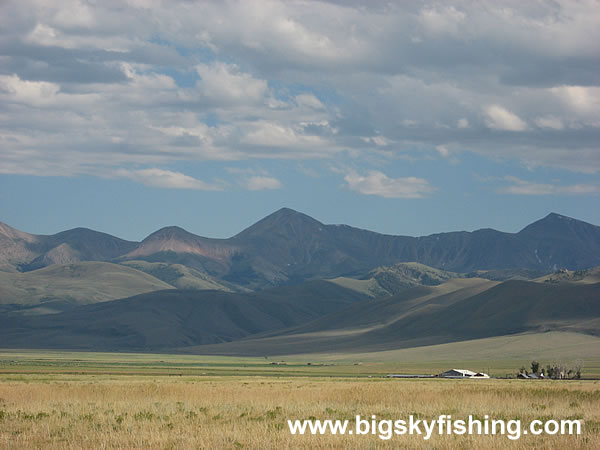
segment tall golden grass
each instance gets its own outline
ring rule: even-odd
[[[350,379],[242,377],[217,378],[124,376],[111,377],[53,375],[45,379],[25,375],[18,378],[5,377],[0,380],[0,448],[236,448],[490,448],[600,448],[600,383],[592,381],[438,380]],[[374,414],[380,419],[405,419],[410,413],[429,420],[446,413],[457,419],[472,415],[506,419],[519,419],[526,424],[534,419],[580,418],[586,420],[581,436],[525,436],[514,442],[503,436],[433,436],[428,442],[417,436],[395,436],[385,442],[375,435],[359,436],[346,435],[292,436],[285,419],[353,419],[358,414],[368,418]]]

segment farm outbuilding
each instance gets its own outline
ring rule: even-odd
[[[476,372],[464,369],[452,369],[447,371],[440,374],[439,377],[446,378],[467,378],[472,377],[476,375]]]

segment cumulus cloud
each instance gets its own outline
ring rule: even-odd
[[[261,101],[265,96],[267,92],[267,82],[253,77],[247,73],[240,72],[238,67],[234,65],[221,63],[214,63],[212,64],[201,64],[196,66],[196,70],[201,78],[199,85],[205,96],[209,97],[221,102],[242,103],[255,103]]]
[[[364,137],[362,138],[364,142],[369,143],[375,144],[376,146],[383,147],[390,145],[392,142],[382,136],[373,136],[371,137]]]
[[[246,181],[245,186],[250,190],[254,191],[263,190],[267,190],[280,189],[282,186],[281,182],[277,179],[273,177],[261,176],[250,176]]]
[[[512,131],[523,131],[527,129],[527,124],[515,114],[498,105],[490,105],[485,110],[487,127],[494,129]]]
[[[427,5],[410,2],[262,2],[258,5],[240,0],[222,2],[152,1],[104,2],[9,0],[0,5],[0,172],[42,175],[106,174],[118,168],[165,167],[177,161],[247,161],[259,159],[334,159],[346,154],[367,161],[377,158],[424,158],[441,148],[472,152],[491,158],[516,160],[530,168],[549,167],[580,172],[600,173],[600,65],[596,43],[600,41],[600,9],[595,2],[541,2],[534,4],[463,1]]]
[[[591,113],[597,120],[600,114],[600,86],[589,87],[583,86],[571,85],[569,86],[559,86],[551,88],[551,92],[573,111],[586,116]]]
[[[269,121],[261,121],[255,123],[245,135],[241,139],[242,143],[256,147],[269,148],[275,147],[280,149],[280,157],[285,157],[285,149],[293,150],[299,148],[304,148],[314,157],[313,151],[327,147],[327,142],[323,137],[303,133],[297,126],[296,128]],[[299,154],[295,156],[301,159],[303,155]]]
[[[560,118],[554,117],[548,116],[550,117],[539,117],[535,119],[535,122],[538,127],[547,129],[562,130],[564,127],[564,123]]]
[[[46,105],[51,105],[58,101],[57,95],[61,87],[55,83],[40,81],[35,81],[21,80],[18,76],[14,75],[0,75],[0,89],[6,99],[12,99],[13,102],[38,107]]]
[[[436,149],[440,155],[441,156],[445,158],[449,157],[450,153],[449,149],[444,145],[440,145],[436,146]]]
[[[246,168],[230,167],[225,170],[231,174],[235,175],[238,185],[244,188],[252,191],[271,190],[279,189],[283,187],[282,183],[276,178],[270,175],[266,170],[259,168]]]
[[[224,190],[221,186],[214,184],[210,184],[179,172],[172,171],[155,168],[133,170],[121,169],[114,171],[114,176],[118,177],[127,178],[145,185],[152,187],[174,189],[188,189],[210,191],[215,191]]]
[[[454,6],[449,6],[441,7],[438,6],[434,7],[428,7],[421,10],[419,18],[426,30],[435,34],[444,34],[442,33],[454,34],[458,32],[466,17],[465,13],[456,9]]]
[[[373,195],[388,198],[420,198],[425,196],[434,192],[435,188],[431,186],[427,180],[415,177],[391,178],[379,171],[370,171],[365,175],[361,175],[353,170],[344,177],[347,189],[366,195]]]
[[[505,176],[503,180],[508,181],[510,185],[499,188],[497,192],[506,194],[535,196],[554,195],[587,195],[600,193],[600,186],[592,184],[584,184],[562,185],[539,183],[523,180],[517,177],[511,176]]]
[[[311,94],[302,94],[297,96],[296,97],[296,101],[299,105],[308,107],[317,110],[321,110],[325,108],[319,99],[315,96]]]

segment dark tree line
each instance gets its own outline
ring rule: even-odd
[[[583,361],[579,360],[574,362],[571,366],[561,363],[548,364],[545,368],[536,360],[531,361],[531,373],[523,366],[519,369],[519,374],[531,375],[532,374],[541,377],[555,379],[580,379],[583,369]]]

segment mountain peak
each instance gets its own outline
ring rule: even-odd
[[[294,220],[315,223],[320,225],[324,225],[322,223],[304,213],[292,209],[290,208],[284,207],[265,217],[263,220],[269,219],[274,220],[286,220],[290,221]]]
[[[526,233],[544,234],[553,233],[569,233],[588,228],[597,228],[596,226],[567,216],[552,212],[540,220],[534,222],[522,229],[519,233],[528,234]]]
[[[119,238],[106,233],[83,227],[75,228],[60,232],[53,235],[45,236],[46,239],[52,246],[56,246],[63,242],[71,243],[74,248],[76,248],[80,245],[88,246],[85,243],[91,244],[92,246],[107,247],[125,246],[131,248],[137,244],[137,243]]]
[[[191,233],[180,227],[176,226],[168,226],[160,229],[146,237],[137,247],[136,249],[126,255],[127,258],[131,258],[150,255],[155,253],[166,252],[204,254],[207,251],[203,248],[206,239]]]
[[[287,207],[283,207],[273,213],[271,214],[289,213],[295,214],[299,214],[299,212]]]
[[[323,227],[322,223],[307,215],[286,207],[284,207],[265,217],[236,235],[235,238],[248,238],[264,236],[272,234],[298,235],[304,233],[310,232]]]
[[[174,240],[184,241],[191,240],[196,240],[199,236],[189,232],[186,230],[178,226],[168,226],[159,229],[151,234],[145,238],[142,242],[150,242],[155,241]]]
[[[551,212],[544,218],[541,220],[576,220],[572,218],[567,216],[561,215],[557,213]]]

